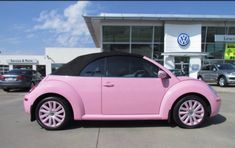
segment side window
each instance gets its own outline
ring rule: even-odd
[[[216,71],[217,70],[215,66],[213,64],[211,67],[211,71]]]
[[[130,72],[133,77],[157,77],[159,69],[157,66],[141,58],[130,58],[131,65]]]
[[[208,71],[212,71],[213,69],[213,65],[210,65],[208,69],[210,70]]]
[[[147,61],[141,58],[132,57],[118,56],[114,56],[112,57],[108,57],[107,60],[107,76],[110,77],[157,77],[158,69],[158,67]]]
[[[96,77],[104,76],[104,67],[105,59],[103,58],[101,59],[99,59],[94,61],[90,63],[81,71],[80,76]]]
[[[209,66],[205,66],[201,69],[204,70],[209,70]]]

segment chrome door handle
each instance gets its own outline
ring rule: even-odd
[[[105,84],[102,86],[107,87],[113,87],[115,85],[113,84]]]

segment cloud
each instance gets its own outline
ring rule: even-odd
[[[60,45],[58,46],[73,47],[78,47],[82,45],[90,42],[91,44],[91,38],[89,32],[85,23],[83,19],[82,15],[86,14],[86,13],[91,2],[85,1],[79,1],[74,4],[64,9],[63,13],[58,12],[58,10],[42,11],[39,17],[35,20],[39,23],[38,24],[34,26],[33,30],[46,30],[54,34],[54,38],[55,44]]]

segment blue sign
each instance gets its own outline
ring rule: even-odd
[[[178,37],[178,39],[177,40],[179,45],[184,46],[188,45],[190,41],[190,39],[189,35],[185,33],[181,33]]]

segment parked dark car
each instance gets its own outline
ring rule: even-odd
[[[200,79],[207,82],[213,82],[217,83],[220,87],[227,86],[229,84],[235,84],[235,66],[233,64],[229,64],[225,63],[226,64],[215,64],[207,65],[203,66],[201,70],[199,71],[198,75],[198,79]]]
[[[178,69],[170,69],[170,70],[174,75],[179,76],[185,76],[185,74],[186,73],[182,72],[182,70]]]
[[[42,77],[40,73],[34,70],[20,69],[14,69],[16,70],[12,70],[5,74],[4,75],[0,75],[0,88],[4,89],[3,90],[8,92],[11,89],[29,89],[35,85],[39,82],[41,81]]]

